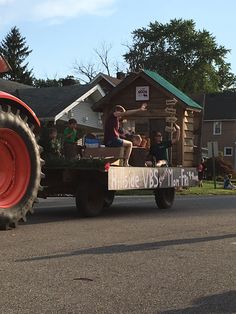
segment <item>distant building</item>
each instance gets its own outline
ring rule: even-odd
[[[236,169],[236,92],[227,92],[220,93],[214,94],[207,94],[205,97],[204,114],[202,132],[202,147],[206,149],[207,147],[207,143],[212,141],[218,143],[218,149],[221,155],[222,154],[224,159],[228,161],[233,165],[234,169]]]

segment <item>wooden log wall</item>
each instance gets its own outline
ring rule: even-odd
[[[189,110],[185,110],[184,112],[183,125],[183,166],[188,167],[189,165],[189,167],[193,166],[194,160],[194,115],[193,111]]]

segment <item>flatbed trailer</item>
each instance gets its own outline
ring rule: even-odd
[[[43,170],[46,177],[41,181],[44,188],[39,194],[39,197],[47,198],[53,196],[66,196],[70,195],[75,197],[76,206],[80,215],[88,217],[98,216],[102,212],[104,208],[111,206],[115,196],[116,191],[135,190],[152,190],[156,201],[157,207],[161,209],[171,208],[174,201],[176,188],[182,187],[186,188],[197,185],[198,181],[197,173],[195,168],[169,167],[131,167],[111,166],[105,162],[91,167],[92,161],[89,166],[83,165],[83,167],[77,165],[75,166],[46,166]]]
[[[62,162],[44,165],[43,149],[38,142],[41,127],[39,119],[29,106],[21,100],[12,95],[0,91],[0,230],[7,230],[16,227],[19,221],[25,221],[28,213],[32,213],[37,197],[63,196],[70,195],[74,196],[79,213],[84,216],[96,216],[105,208],[112,204],[116,191],[123,190],[140,190],[147,189],[153,191],[158,208],[170,208],[173,204],[176,188],[193,186],[198,182],[196,170],[192,168],[171,167],[165,168],[145,168],[142,158],[146,152],[141,148],[135,149],[140,151],[134,163],[129,162],[136,167],[109,167],[105,157],[109,156],[118,161],[123,161],[122,149],[97,147],[93,153],[87,146],[82,160],[73,164]],[[137,91],[144,86],[146,95],[142,95],[142,101],[149,101],[148,110],[140,116],[138,115],[130,116],[130,120],[143,119],[144,133],[148,136],[158,128],[165,130],[162,126],[177,120],[181,126],[182,132],[180,140],[173,150],[169,159],[172,164],[181,164],[195,167],[199,158],[201,138],[199,134],[201,117],[199,114],[202,108],[196,103],[173,86],[158,74],[150,71],[143,70],[136,74],[132,73],[125,78],[122,84],[113,89],[91,107],[95,111],[102,112],[104,119],[116,103],[127,103],[127,109],[133,109],[140,101]],[[0,55],[0,74],[9,71],[10,67],[4,57]],[[66,107],[73,115],[72,108]],[[104,160],[96,160],[97,157],[105,158]],[[50,116],[51,122],[56,120]],[[173,129],[167,125],[167,130]]]

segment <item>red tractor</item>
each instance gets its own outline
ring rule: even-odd
[[[0,92],[0,229],[7,229],[16,227],[19,220],[25,220],[27,212],[32,211],[32,207],[37,197],[38,192],[42,175],[41,168],[43,162],[40,157],[40,148],[37,142],[37,132],[39,131],[40,123],[34,112],[23,102],[19,99],[11,95],[4,92]],[[9,66],[5,59],[0,56],[0,74],[9,70]]]

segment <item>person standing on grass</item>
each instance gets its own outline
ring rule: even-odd
[[[201,187],[203,186],[203,181],[206,168],[204,159],[202,159],[197,168],[198,174],[198,182],[199,180],[198,184],[200,188]]]
[[[120,123],[123,118],[137,113],[146,111],[147,109],[147,104],[143,103],[139,109],[128,110],[126,111],[124,107],[119,105],[116,105],[114,109],[110,114],[106,120],[105,124],[104,133],[104,143],[106,147],[124,147],[124,166],[129,166],[129,160],[132,150],[132,142],[127,140],[120,137],[119,131]]]

